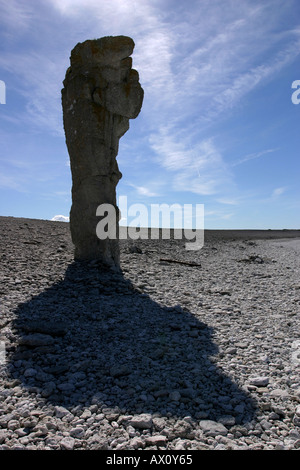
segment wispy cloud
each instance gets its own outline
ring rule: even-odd
[[[216,198],[216,202],[221,203],[219,204],[230,205],[237,205],[239,204],[239,200],[238,199],[228,198],[218,198],[217,200]]]
[[[14,36],[15,29],[21,33],[29,27],[30,20],[32,15],[32,7],[27,3],[20,1],[12,0],[8,1],[2,0],[0,3],[0,24],[7,26],[8,24],[11,29],[7,28],[5,35],[11,38]]]
[[[21,175],[9,175],[1,174],[0,172],[0,188],[14,190],[18,192],[25,193],[29,191],[26,187],[25,180],[26,179],[21,177]]]
[[[139,195],[149,197],[155,197],[159,196],[159,193],[154,191],[149,188],[151,187],[143,186],[136,186],[138,185],[128,183],[128,185],[132,187],[136,190]]]
[[[205,218],[207,218],[210,220],[216,220],[214,221],[223,220],[228,220],[232,218],[235,214],[232,212],[230,212],[230,213],[218,210],[205,210]]]
[[[222,219],[223,219],[227,220],[231,218],[236,214],[232,213],[226,213],[228,214],[223,214],[219,217]]]
[[[170,173],[171,182],[173,191],[187,191],[201,195],[211,195],[219,192],[224,185],[232,178],[224,162],[221,154],[215,146],[213,139],[207,139],[191,146],[185,138],[176,136],[168,129],[161,129],[159,134],[152,135],[150,138],[150,143],[157,156],[157,162]]]
[[[0,67],[13,77],[13,91],[26,100],[25,108],[17,110],[6,119],[62,136],[63,132],[60,92],[71,49],[78,42],[95,37],[119,34],[132,36],[136,45],[133,57],[133,65],[139,72],[142,85],[145,91],[145,99],[139,120],[143,145],[142,159],[159,166],[166,181],[159,188],[139,178],[139,172],[135,168],[134,188],[140,196],[156,197],[165,186],[172,191],[186,191],[199,195],[218,197],[218,203],[235,206],[240,199],[229,196],[228,188],[235,185],[232,167],[269,155],[279,149],[271,148],[247,155],[232,163],[227,163],[220,145],[215,137],[215,126],[245,100],[255,89],[274,77],[300,55],[300,26],[283,29],[281,19],[285,12],[290,13],[292,3],[277,0],[228,2],[225,10],[223,0],[213,0],[209,2],[191,2],[191,7],[175,1],[171,2],[172,8],[167,8],[165,2],[146,0],[137,2],[86,0],[51,0],[36,2],[22,0],[0,1],[0,21],[3,26],[3,35],[11,41],[24,40],[24,48],[15,47],[13,54],[9,48],[0,54]],[[17,181],[6,176],[1,183],[15,185]],[[27,43],[25,32],[29,31],[31,35]],[[276,188],[275,197],[283,194]]]
[[[29,122],[41,129],[45,129],[56,134],[63,135],[61,103],[61,97],[60,92],[65,71],[65,62],[63,58],[49,58],[42,52],[37,52],[28,52],[25,56],[23,53],[15,54],[10,53],[2,54],[0,58],[0,67],[14,76],[14,81],[22,80],[22,85],[18,88],[14,84],[14,92],[23,96],[26,101],[26,109],[15,114],[14,119],[20,123]]]
[[[280,196],[285,192],[286,192],[287,187],[286,189],[286,187],[277,187],[279,188],[275,188],[272,193],[272,198],[276,198]]]
[[[241,102],[242,98],[247,95],[258,86],[273,77],[284,67],[293,61],[299,53],[300,43],[300,34],[296,34],[296,38],[294,41],[281,49],[280,52],[272,56],[271,60],[265,63],[261,63],[247,70],[241,70],[237,67],[235,71],[235,75],[229,85],[215,95],[213,101],[216,105],[215,112],[211,112],[213,117],[217,113],[232,109],[237,103]]]
[[[194,124],[194,129],[213,123],[242,102],[245,97],[258,86],[273,78],[284,67],[293,61],[299,54],[300,32],[298,28],[276,34],[276,21],[280,21],[269,1],[259,7],[252,2],[244,1],[239,2],[239,7],[234,9],[229,6],[225,14],[219,1],[211,1],[211,6],[209,10],[201,3],[192,11],[187,9],[178,20],[177,29],[172,28],[172,50],[165,54],[166,67],[160,72],[168,78],[172,70],[171,80],[167,81],[162,100],[164,106],[164,95],[169,96],[173,92],[174,100],[170,99],[168,109],[177,109],[177,119],[190,117]],[[173,120],[175,113],[169,113]],[[162,108],[160,117],[165,114]],[[170,35],[166,35],[165,39],[168,40]]]
[[[263,151],[250,154],[232,163],[231,162],[231,166],[236,166],[244,163],[250,160],[252,160],[257,159],[263,156],[274,152],[280,150],[277,148],[273,149],[268,149]]]
[[[231,109],[264,80],[271,77],[296,57],[299,52],[300,40],[300,30],[296,28],[277,35],[273,30],[276,16],[270,2],[260,6],[246,0],[241,1],[238,8],[229,6],[225,15],[222,2],[213,0],[208,10],[203,2],[183,11],[177,4],[170,14],[159,3],[148,0],[139,3],[114,0],[107,2],[76,0],[50,0],[34,7],[29,2],[1,2],[7,29],[15,16],[17,24],[37,29],[44,36],[38,48],[18,55],[1,54],[0,66],[9,71],[22,81],[19,91],[27,98],[27,115],[44,127],[58,132],[62,130],[60,96],[60,90],[71,48],[76,42],[106,34],[124,34],[133,35],[135,40],[134,65],[139,71],[142,83],[146,93],[143,114],[147,118],[149,127],[161,126],[166,120],[181,123],[188,115],[193,122],[190,128],[206,121],[211,122],[221,113]],[[57,22],[56,34],[47,22],[48,15]],[[43,22],[39,25],[36,11],[43,15]],[[61,21],[67,30],[65,34],[60,33]]]

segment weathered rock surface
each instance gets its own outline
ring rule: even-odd
[[[67,148],[70,156],[72,179],[72,205],[70,213],[70,225],[72,240],[75,246],[75,260],[100,260],[106,264],[119,266],[119,251],[118,240],[107,238],[101,241],[96,234],[96,227],[100,220],[96,215],[97,208],[102,204],[112,204],[116,210],[116,239],[118,235],[118,222],[119,214],[116,204],[116,186],[121,177],[116,158],[118,152],[119,140],[129,128],[129,120],[137,117],[141,109],[143,98],[143,90],[140,85],[138,72],[132,69],[132,61],[131,56],[135,45],[131,38],[123,36],[116,36],[87,41],[77,44],[71,53],[70,61],[71,65],[67,71],[62,92],[62,105]]]

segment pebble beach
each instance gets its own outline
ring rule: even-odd
[[[299,450],[300,443],[300,230],[235,231],[205,231],[205,243],[201,250],[188,252],[182,239],[121,240],[121,270],[111,270],[96,263],[73,262],[73,250],[68,223],[31,219],[0,217],[1,270],[0,275],[1,308],[0,317],[0,450],[161,450],[193,451],[208,450]]]

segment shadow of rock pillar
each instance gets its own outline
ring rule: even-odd
[[[70,213],[70,230],[75,249],[74,260],[98,260],[108,265],[119,266],[119,255],[118,232],[119,213],[116,202],[116,186],[121,177],[116,158],[118,153],[119,140],[129,128],[129,119],[137,118],[142,106],[144,92],[139,82],[138,72],[132,68],[131,56],[135,45],[131,38],[123,36],[110,36],[99,39],[90,40],[77,44],[71,53],[70,61],[71,65],[67,71],[62,92],[63,121],[72,174],[72,205]],[[102,204],[111,204],[115,209],[116,238],[99,239],[96,233],[96,228],[100,218],[96,216],[97,208]]]

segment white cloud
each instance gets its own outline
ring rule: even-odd
[[[246,162],[250,160],[256,159],[261,157],[267,154],[272,153],[279,150],[280,149],[276,148],[274,149],[268,149],[263,151],[250,154],[232,163],[231,166],[236,166]]]
[[[231,176],[224,162],[221,154],[216,147],[212,139],[207,139],[193,145],[189,144],[188,139],[181,136],[176,135],[174,130],[166,129],[161,129],[160,134],[152,135],[150,139],[150,143],[157,156],[157,162],[164,168],[169,171],[172,189],[178,191],[187,191],[201,195],[211,195],[219,192],[225,184],[231,181]]]
[[[6,31],[6,35],[13,39],[13,30],[18,31],[19,34],[24,32],[24,30],[27,30],[32,16],[32,7],[26,3],[15,0],[6,1],[2,0],[0,3],[0,23],[6,25],[10,25],[11,29]]]
[[[216,199],[217,202],[225,205],[238,205],[239,203],[240,202],[236,199],[222,198],[218,198],[220,199]]]
[[[21,182],[19,177],[11,176],[13,175],[8,175],[0,174],[0,188],[12,189],[13,190],[20,192],[26,192],[23,187],[22,182]]]
[[[277,33],[278,23],[283,17],[280,11],[276,14],[270,2],[266,2],[258,7],[251,2],[243,1],[238,2],[241,8],[237,8],[237,3],[232,8],[229,4],[226,14],[218,1],[213,1],[209,12],[198,10],[198,18],[195,10],[190,11],[190,24],[187,24],[189,35],[185,42],[190,42],[190,52],[183,61],[183,71],[187,74],[191,66],[196,73],[200,89],[202,89],[202,84],[200,79],[204,79],[204,87],[210,91],[214,89],[217,93],[221,90],[226,89],[245,73],[251,72],[261,65],[276,63],[276,58],[289,59],[286,55],[286,42],[291,45],[290,53],[294,52],[294,59],[297,55],[297,46],[299,42],[299,32],[297,28]],[[202,29],[198,30],[201,23]]]
[[[300,31],[296,29],[276,35],[272,30],[277,19],[276,14],[270,18],[270,3],[258,6],[244,0],[237,9],[229,7],[225,13],[218,0],[212,1],[209,10],[201,2],[183,11],[175,7],[171,15],[160,3],[145,1],[137,3],[114,0],[107,2],[75,0],[51,0],[52,5],[64,16],[73,21],[78,18],[85,18],[90,27],[89,36],[98,35],[100,30],[105,34],[128,34],[134,37],[136,47],[133,58],[135,67],[139,70],[141,82],[145,89],[145,97],[144,114],[155,114],[154,119],[160,123],[166,119],[178,120],[196,113],[199,121],[212,120],[220,113],[232,108],[246,95],[264,80],[269,78],[297,56],[300,42]]]
[[[152,185],[146,186],[139,186],[134,184],[128,183],[127,184],[135,189],[139,195],[149,197],[155,197],[159,196],[159,193],[156,192],[152,190],[151,190],[150,186]]]
[[[58,221],[65,222],[69,222],[69,217],[62,215],[56,215],[50,220],[53,221]]]
[[[277,187],[279,188],[275,188],[272,193],[272,197],[275,198],[276,198],[282,195],[286,190],[286,188],[284,187]]]
[[[215,210],[205,210],[205,217],[207,217],[210,221],[212,220],[216,221],[221,220],[227,220],[231,218],[236,214],[232,213],[228,213],[223,211]]]
[[[161,3],[148,0],[138,2],[86,0],[49,0],[35,7],[24,2],[3,2],[5,15],[3,21],[8,26],[16,16],[15,31],[19,24],[30,26],[36,38],[43,33],[43,40],[38,43],[36,49],[26,53],[1,55],[0,65],[19,78],[21,85],[19,91],[28,99],[27,112],[30,118],[44,127],[58,132],[62,131],[60,91],[71,48],[79,41],[108,34],[128,34],[134,38],[136,45],[133,57],[133,65],[138,69],[145,94],[143,113],[151,128],[159,127],[165,122],[182,122],[187,118],[194,123],[189,126],[195,128],[201,123],[210,122],[222,113],[232,108],[265,79],[271,77],[298,55],[300,42],[300,30],[296,28],[276,35],[273,29],[280,17],[280,11],[277,16],[269,2],[259,6],[245,0],[240,2],[238,7],[229,5],[225,12],[220,0],[213,0],[209,8],[202,2],[196,3],[190,8],[181,9],[176,1],[173,9],[167,11]],[[273,14],[270,18],[270,8]]]
[[[36,52],[20,53],[10,53],[2,54],[0,58],[0,67],[13,75],[17,79],[22,79],[22,84],[18,89],[14,88],[14,93],[20,93],[26,100],[26,110],[18,113],[17,117],[20,122],[28,121],[39,127],[63,136],[61,101],[62,78],[63,79],[66,67],[65,61],[62,57],[50,58],[41,51]]]
[[[274,76],[299,55],[300,45],[300,29],[296,27],[285,31],[281,24],[284,12],[291,12],[286,4],[278,0],[266,1],[257,6],[257,2],[246,0],[228,3],[225,9],[223,0],[212,0],[208,2],[191,2],[188,7],[180,2],[106,0],[51,0],[41,2],[13,1],[0,3],[3,13],[1,20],[11,36],[28,33],[28,46],[26,50],[4,51],[0,57],[0,66],[14,76],[14,90],[25,98],[27,103],[25,112],[19,110],[10,118],[36,125],[50,133],[63,134],[60,92],[71,49],[76,43],[90,38],[108,35],[122,34],[132,36],[136,45],[133,57],[133,65],[139,72],[145,95],[142,111],[139,117],[143,134],[141,140],[150,134],[150,140],[144,151],[151,167],[151,157],[160,165],[166,175],[164,186],[173,191],[187,191],[201,195],[220,195],[219,203],[233,205],[236,201],[232,198],[224,196],[225,189],[234,185],[234,178],[213,135],[212,126],[217,123],[246,98],[250,92]],[[152,197],[157,195],[157,188],[142,182],[135,186],[141,196]],[[277,151],[272,148],[248,155],[235,162],[232,167]],[[7,185],[15,182],[6,180]]]
[[[225,88],[215,95],[213,102],[217,105],[216,110],[218,113],[231,108],[241,101],[243,97],[250,93],[257,86],[276,75],[277,72],[294,60],[299,53],[300,41],[299,36],[297,41],[281,50],[277,55],[273,56],[269,63],[263,64],[259,64],[249,70],[243,71],[236,70],[236,75],[230,84]]]
[[[231,218],[236,214],[233,213],[229,213],[221,215],[221,219],[223,219],[227,220]]]

